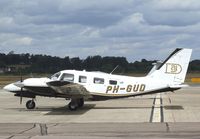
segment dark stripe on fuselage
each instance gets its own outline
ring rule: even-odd
[[[130,97],[140,96],[150,94],[160,93],[164,92],[173,91],[180,89],[181,88],[174,88],[166,87],[168,88],[158,89],[160,90],[155,90],[147,92],[141,93],[137,93],[128,95],[120,96],[104,96],[92,94],[92,98],[89,99],[95,101],[105,100],[112,99],[116,99]]]

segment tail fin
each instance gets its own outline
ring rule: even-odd
[[[166,81],[167,82],[175,84],[179,84],[184,83],[188,67],[190,59],[192,53],[192,49],[178,48],[160,65],[159,65],[155,71],[148,76],[150,76],[154,78],[160,78]]]

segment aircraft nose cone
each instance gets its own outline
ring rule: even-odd
[[[3,89],[7,91],[11,90],[10,89],[10,84],[3,87]]]
[[[2,88],[5,90],[10,92],[15,91],[20,91],[21,89],[21,88],[16,86],[12,83],[13,84],[9,84]]]

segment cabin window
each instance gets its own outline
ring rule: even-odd
[[[102,78],[94,78],[94,83],[97,84],[104,84],[104,79]]]
[[[113,80],[109,80],[109,84],[113,85],[117,85],[117,81]]]
[[[79,76],[79,82],[82,83],[86,83],[87,81],[87,77],[85,76]]]
[[[63,73],[62,78],[61,76],[61,80],[66,81],[71,81],[69,82],[74,81],[74,75],[72,74]]]

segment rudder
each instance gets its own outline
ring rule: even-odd
[[[192,53],[192,49],[178,48],[172,53],[171,54],[167,59],[159,66],[157,68],[150,76],[154,78],[160,78],[167,81],[167,82],[175,84],[180,84],[184,83],[188,67],[190,59]]]

